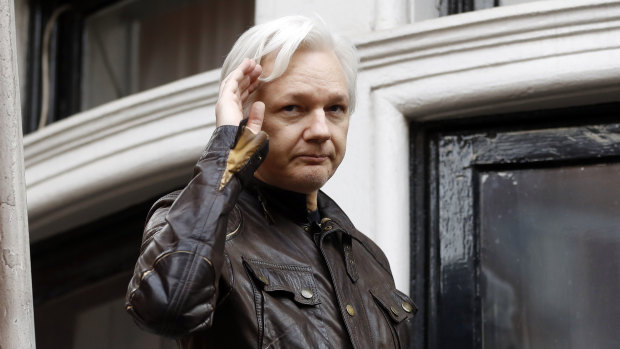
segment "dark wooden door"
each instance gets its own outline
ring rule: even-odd
[[[620,292],[620,124],[611,107],[611,117],[584,124],[585,115],[563,122],[548,123],[540,128],[502,127],[468,130],[463,127],[451,131],[444,127],[420,131],[414,140],[420,148],[413,153],[424,158],[414,163],[414,180],[423,181],[414,184],[413,242],[414,246],[412,293],[423,300],[424,319],[417,324],[418,348],[488,348],[492,349],[533,348],[620,348],[617,326],[620,321],[620,305],[615,299]]]

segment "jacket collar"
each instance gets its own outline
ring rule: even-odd
[[[306,194],[290,191],[267,184],[255,178],[253,178],[249,184],[249,188],[258,198],[268,219],[274,222],[273,213],[277,213],[292,220],[298,224],[308,223],[308,215]],[[320,217],[324,219],[328,218],[333,221],[349,234],[356,230],[353,225],[343,211],[328,195],[319,190],[317,202]]]
[[[357,230],[342,209],[337,205],[335,201],[322,191],[319,191],[317,200],[318,202],[318,207],[321,214],[321,217],[330,219],[340,226],[343,230],[349,234],[353,234]]]
[[[275,220],[271,212],[273,211],[292,220],[297,224],[301,225],[309,222],[308,213],[306,206],[306,194],[294,192],[271,186],[256,179],[254,179],[250,185],[250,190],[254,191],[264,211],[266,218],[275,224]],[[321,227],[325,233],[333,232],[339,228],[345,233],[342,236],[342,251],[345,258],[346,272],[352,282],[356,282],[359,278],[355,260],[352,250],[352,236],[356,230],[348,218],[336,203],[323,192],[319,191],[317,199],[318,209],[320,216],[323,217]],[[320,247],[322,238],[321,237],[317,243]]]

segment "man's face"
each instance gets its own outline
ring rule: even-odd
[[[293,56],[286,72],[280,77],[258,88],[256,99],[265,103],[265,115],[262,128],[270,136],[268,156],[255,174],[257,178],[268,184],[288,190],[309,194],[321,188],[334,173],[344,157],[349,120],[349,99],[347,82],[339,61],[332,51],[299,50]],[[264,76],[268,76],[272,69],[273,57],[263,62]]]

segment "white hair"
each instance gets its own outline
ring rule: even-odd
[[[321,50],[325,49],[333,51],[341,64],[347,83],[350,103],[349,110],[352,114],[355,107],[355,100],[357,69],[359,59],[355,45],[345,38],[331,33],[324,22],[320,17],[312,18],[301,16],[287,16],[255,26],[249,29],[240,36],[225,59],[221,72],[221,81],[240,65],[245,58],[250,58],[260,64],[264,57],[273,52],[277,52],[271,74],[267,77],[261,77],[261,81],[268,82],[273,80],[284,74],[294,53],[299,49]]]

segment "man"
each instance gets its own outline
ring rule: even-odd
[[[322,23],[303,17],[286,17],[250,29],[240,37],[224,63],[220,93],[216,108],[217,128],[195,168],[195,176],[183,191],[170,194],[155,203],[148,217],[140,255],[127,294],[127,309],[141,326],[154,332],[176,338],[183,348],[407,348],[410,321],[416,310],[411,300],[396,289],[386,257],[373,242],[356,230],[345,214],[332,200],[319,190],[334,173],[344,157],[350,113],[354,105],[357,56],[353,46],[328,32]]]

